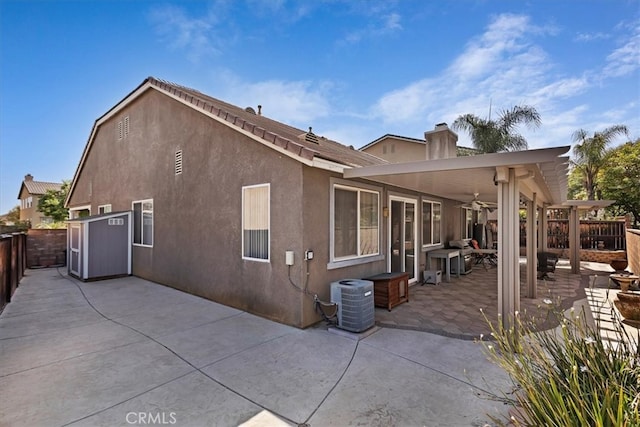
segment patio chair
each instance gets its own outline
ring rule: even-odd
[[[480,248],[479,243],[474,239],[471,240],[472,248],[472,253],[475,259],[475,265],[481,264],[487,269],[493,266],[497,266],[497,249],[484,249]]]
[[[537,267],[538,275],[538,279],[543,279],[553,281],[555,281],[555,278],[550,277],[548,273],[555,272],[556,265],[558,261],[558,257],[555,253],[541,251],[537,253],[538,263]]]

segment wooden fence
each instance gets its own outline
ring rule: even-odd
[[[580,241],[581,249],[606,250],[626,250],[625,221],[582,220],[580,223]],[[554,219],[548,221],[548,232],[547,236],[549,249],[564,249],[569,247],[569,219]],[[520,247],[526,246],[526,221],[522,220],[520,223]],[[489,221],[489,230],[493,232],[494,241],[497,241],[497,225],[496,221]]]
[[[7,303],[11,301],[11,298],[24,274],[26,267],[26,233],[0,234],[0,310],[4,308]]]

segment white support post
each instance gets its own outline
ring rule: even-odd
[[[527,201],[526,241],[527,273],[526,279],[527,281],[527,298],[537,298],[537,240],[538,236],[536,232],[536,210],[537,197],[536,193],[533,193],[533,200]]]
[[[539,234],[538,247],[543,251],[548,251],[548,219],[547,217],[548,213],[546,204],[542,204],[544,205],[540,208],[538,220],[539,224]]]
[[[498,184],[498,222],[499,226],[498,239],[498,309],[502,319],[502,325],[509,330],[514,324],[515,312],[520,310],[520,289],[519,256],[519,188],[514,169],[498,168],[496,173]]]
[[[578,210],[576,206],[571,206],[569,214],[569,250],[571,270],[572,274],[578,274],[580,271],[580,235],[579,231],[580,223],[578,215]]]

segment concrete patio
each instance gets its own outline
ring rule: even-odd
[[[487,361],[479,344],[418,331],[379,328],[357,335],[331,329],[321,324],[303,331],[134,277],[85,283],[68,278],[54,269],[28,270],[13,299],[0,316],[0,424],[11,426],[101,426],[167,424],[184,426],[293,425],[327,426],[360,425],[375,426],[402,425],[484,426],[491,423],[488,415],[503,416],[509,408],[499,401],[488,399],[488,392],[509,391],[510,382],[500,368]]]
[[[495,269],[476,268],[473,273],[440,285],[411,286],[410,301],[391,310],[375,309],[378,326],[362,334],[352,334],[320,324],[303,331],[134,277],[84,283],[71,279],[55,269],[29,270],[11,302],[0,315],[0,426],[116,426],[156,424],[234,426],[332,426],[355,425],[380,426],[491,426],[491,417],[504,417],[509,407],[489,395],[510,392],[511,383],[503,371],[485,358],[481,345],[471,340],[489,331],[479,309],[483,309],[489,319],[496,320]],[[522,310],[546,310],[545,297],[565,308],[582,305],[593,311],[600,326],[612,319],[607,309],[616,291],[589,281],[589,274],[608,275],[608,265],[582,263],[582,275],[572,275],[566,262],[561,261],[555,274],[556,282],[541,282],[537,299],[522,298]]]

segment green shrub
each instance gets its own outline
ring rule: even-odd
[[[640,356],[637,338],[631,337],[621,326],[619,316],[612,310],[614,329],[608,336],[615,339],[603,338],[598,328],[589,326],[583,312],[581,317],[572,310],[566,316],[557,310],[551,310],[549,315],[556,317],[559,327],[541,332],[536,331],[537,320],[517,313],[510,328],[503,327],[500,321],[495,326],[485,318],[492,328],[492,340],[481,340],[487,355],[508,373],[514,385],[513,397],[503,397],[513,405],[510,419],[505,422],[517,426],[640,426]],[[493,420],[503,426],[501,420]]]

